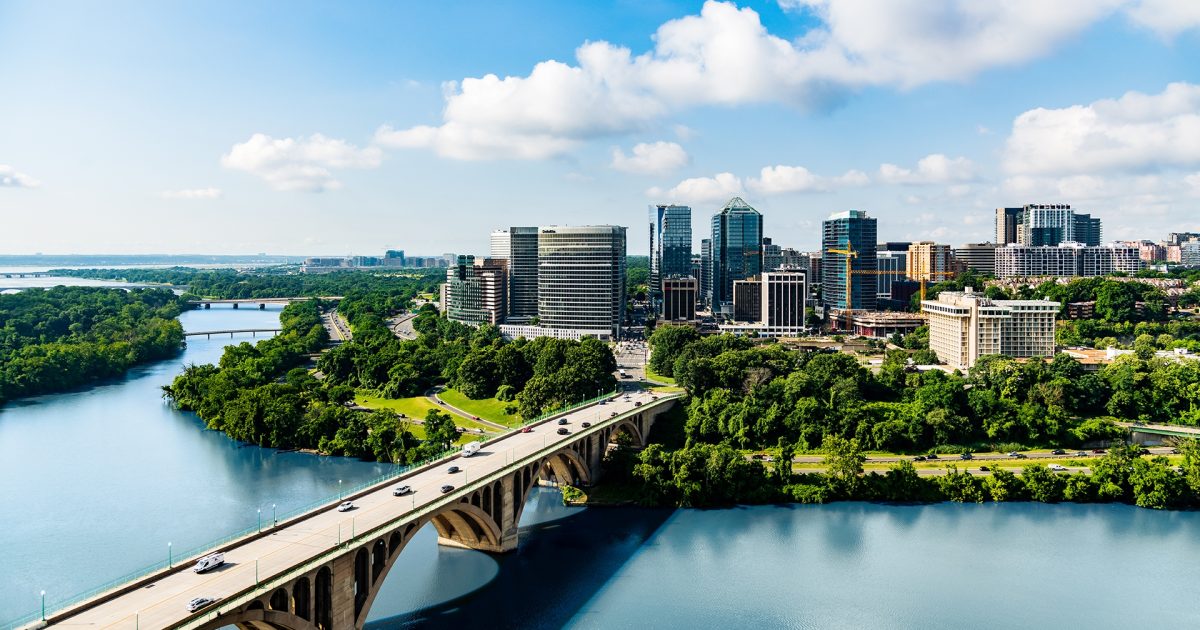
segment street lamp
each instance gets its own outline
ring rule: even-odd
[[[277,525],[276,508],[276,504],[272,503],[272,525],[273,527]]]
[[[172,568],[173,563],[172,550],[172,543],[168,541],[168,568]]]
[[[339,498],[341,498],[345,495],[342,495],[342,481],[343,480],[339,479]]]
[[[41,621],[45,621],[46,617],[45,612],[45,597],[46,591],[42,589],[40,593],[41,597]]]
[[[257,509],[257,529],[260,534],[261,532],[261,508]]]

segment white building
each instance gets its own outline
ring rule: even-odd
[[[1139,247],[1116,243],[1099,246],[1088,246],[1072,242],[1056,246],[1031,246],[1012,244],[997,248],[995,252],[995,271],[998,278],[1048,276],[1068,277],[1077,276],[1101,276],[1119,272],[1134,274],[1142,269]]]
[[[934,300],[922,301],[922,308],[928,319],[930,348],[940,360],[957,369],[969,370],[981,356],[1001,354],[1019,358],[1051,356],[1055,350],[1055,321],[1060,306],[1058,302],[1042,300],[992,300],[967,288],[965,292],[943,292]]]
[[[759,321],[725,324],[720,326],[721,332],[767,337],[797,337],[805,334],[806,303],[807,287],[806,272],[797,270],[791,271],[784,270],[763,273],[758,281],[761,291],[754,292],[760,301],[759,307],[751,310],[759,314]],[[738,283],[746,283],[752,281],[741,281]]]

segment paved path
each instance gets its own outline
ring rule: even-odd
[[[65,628],[131,628],[163,628],[188,618],[185,603],[198,596],[227,598],[317,557],[354,535],[387,524],[432,504],[459,500],[455,491],[445,495],[439,488],[447,484],[459,487],[497,472],[519,459],[551,450],[558,444],[576,439],[583,420],[602,424],[610,411],[626,412],[635,409],[635,402],[651,403],[651,392],[631,393],[628,403],[623,397],[602,407],[580,409],[538,423],[530,433],[514,432],[494,441],[472,458],[460,457],[377,486],[368,493],[353,500],[356,509],[339,513],[333,503],[301,520],[281,525],[268,534],[226,550],[226,567],[201,575],[193,573],[189,566],[181,567],[148,585],[59,621],[55,625]],[[401,484],[410,486],[414,491],[410,496],[394,497],[391,489]],[[567,417],[569,435],[557,435],[557,417]],[[85,554],[78,557],[78,562],[104,562],[102,555]],[[451,475],[447,470],[451,463],[463,469]]]
[[[507,431],[512,428],[496,423],[468,413],[458,408],[451,405],[440,398],[437,393],[445,389],[441,386],[435,386],[425,392],[425,397],[433,403],[441,408],[446,410],[465,419],[492,427],[500,431]]]

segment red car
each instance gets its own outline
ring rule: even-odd
[[[522,428],[520,432],[523,433],[530,433],[532,432],[532,428],[527,426]]]

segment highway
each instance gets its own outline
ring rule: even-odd
[[[1089,449],[1082,451],[1087,454],[1082,456],[1076,455],[1079,449],[1070,449],[1063,455],[1056,455],[1048,451],[1025,451],[1021,453],[1024,457],[1013,457],[1003,453],[973,453],[971,460],[962,460],[957,454],[943,454],[932,462],[951,463],[962,465],[974,462],[1010,461],[1014,463],[1019,463],[1023,461],[1041,459],[1080,459],[1102,456],[1094,453]],[[902,461],[914,461],[915,456],[888,455],[890,456],[867,456],[866,463],[894,463]],[[793,457],[793,462],[797,464],[818,464],[824,461],[824,455],[802,455]],[[1152,447],[1147,449],[1151,455],[1166,455],[1172,453],[1173,447]]]
[[[352,336],[350,328],[341,316],[334,310],[321,314],[326,328],[328,330],[331,341],[342,342],[351,340]]]
[[[533,425],[530,433],[515,432],[492,442],[470,459],[458,456],[381,485],[353,499],[355,509],[339,513],[334,500],[329,506],[293,522],[283,524],[263,536],[225,550],[226,566],[202,575],[193,573],[188,565],[110,601],[61,620],[53,624],[65,628],[163,628],[189,617],[184,605],[196,596],[227,598],[319,556],[355,534],[386,524],[426,506],[459,501],[456,493],[443,494],[440,489],[446,483],[457,488],[498,471],[517,459],[550,450],[553,445],[575,439],[583,421],[595,423],[608,418],[611,412],[631,411],[640,403],[652,402],[651,392],[639,391],[624,395],[616,401],[577,410]],[[415,492],[403,497],[392,496],[393,487],[408,484]],[[567,417],[569,435],[557,435],[557,417]],[[99,554],[81,554],[78,561],[104,562]],[[454,464],[463,470],[451,475],[447,469]]]

